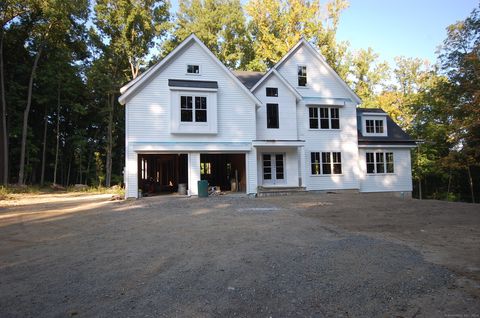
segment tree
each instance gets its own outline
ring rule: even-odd
[[[115,54],[127,56],[130,67],[131,75],[133,79],[137,77],[144,58],[149,54],[149,50],[154,46],[155,40],[166,34],[169,24],[169,1],[143,0],[136,1],[124,0],[97,0],[95,7],[95,25],[98,29],[104,38],[103,40],[108,42],[112,50]]]
[[[450,84],[448,93],[455,130],[454,136],[455,146],[453,150],[456,154],[451,156],[453,162],[461,162],[468,175],[472,202],[475,202],[474,185],[472,174],[472,167],[480,165],[480,42],[480,5],[464,20],[451,25],[447,29],[447,37],[444,42],[439,57],[443,73],[448,77]]]
[[[76,32],[71,30],[77,27],[83,25],[82,23],[86,18],[88,11],[88,1],[84,0],[67,1],[55,0],[34,1],[33,9],[30,13],[28,18],[32,24],[32,31],[27,43],[32,53],[35,57],[30,74],[26,103],[23,118],[21,146],[21,151],[19,167],[18,184],[24,184],[25,155],[27,139],[28,121],[31,106],[34,81],[39,61],[44,49],[49,45],[54,45],[63,41],[66,33],[75,34]]]
[[[251,58],[251,42],[248,35],[246,21],[243,9],[240,0],[185,0],[179,2],[179,10],[176,15],[170,39],[166,41],[163,47],[164,53],[168,53],[182,41],[193,33],[218,57],[221,62],[231,69],[244,68]]]
[[[388,72],[389,68],[386,62],[377,63],[378,54],[374,53],[372,49],[368,48],[367,50],[361,49],[355,54],[352,60],[352,66],[350,72],[352,79],[352,85],[356,93],[363,101],[363,107],[378,107],[375,102],[375,97],[382,85],[388,78]]]
[[[3,185],[7,185],[9,172],[9,153],[8,144],[7,119],[7,106],[5,88],[4,54],[4,48],[5,28],[15,19],[26,13],[28,9],[29,1],[9,0],[0,2],[0,5],[0,60],[0,89],[2,108],[2,119],[0,124],[1,128],[1,133],[2,139],[0,147],[3,154],[2,158],[3,163],[1,172]]]
[[[335,0],[328,3],[326,7],[322,7],[319,0],[296,0],[292,1],[260,0],[252,0],[246,4],[246,10],[251,18],[249,26],[253,38],[254,58],[249,65],[249,69],[264,71],[272,66],[277,62],[299,41],[302,36],[316,46],[325,57],[328,63],[345,79],[346,69],[343,64],[346,60],[347,44],[343,43],[337,45],[335,36],[341,12],[348,7],[348,2],[344,0]]]

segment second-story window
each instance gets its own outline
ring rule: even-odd
[[[279,128],[279,117],[278,104],[266,104],[267,118],[267,128]]]
[[[305,87],[307,84],[307,70],[306,66],[298,66],[298,70],[297,68],[298,74],[298,86],[303,87]]]
[[[266,96],[269,97],[278,97],[278,88],[271,87],[267,87],[266,90]]]
[[[200,72],[200,70],[199,65],[188,64],[187,67],[187,74],[199,74]]]
[[[181,122],[207,122],[207,97],[203,96],[181,96],[180,103],[181,118]]]
[[[366,133],[368,133],[375,134],[373,133],[379,134],[383,134],[384,132],[384,121],[382,120],[366,120],[365,123],[365,127]]]
[[[309,107],[309,123],[310,129],[339,129],[340,127],[339,108],[335,107]]]

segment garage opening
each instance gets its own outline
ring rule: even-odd
[[[209,181],[209,186],[214,186],[218,188],[222,191],[242,192],[246,192],[246,177],[245,154],[200,154],[200,169],[201,179]]]
[[[179,187],[181,192],[187,189],[188,185],[188,154],[138,154],[138,180],[139,187],[142,191],[143,195],[148,195],[163,194],[179,192]]]

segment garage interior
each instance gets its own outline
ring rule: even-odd
[[[138,183],[143,195],[150,195],[174,193],[179,191],[179,183],[186,190],[188,186],[188,154],[138,154]]]
[[[200,154],[200,168],[201,180],[207,180],[210,186],[215,186],[219,191],[246,192],[246,177],[245,154]]]

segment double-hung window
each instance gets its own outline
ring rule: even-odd
[[[392,152],[366,152],[366,163],[367,173],[370,174],[394,173],[394,157]]]
[[[311,175],[325,175],[338,174],[342,174],[341,152],[311,152]]]
[[[279,113],[278,104],[272,104],[268,103],[267,105],[266,103],[267,119],[267,128],[279,128]]]
[[[180,96],[181,122],[207,122],[207,97],[203,96]]]
[[[307,67],[305,66],[299,66],[297,67],[298,77],[298,86],[301,87],[305,87],[307,84]]]
[[[310,129],[340,129],[339,107],[320,107],[314,106],[316,107],[309,107],[309,125]]]

